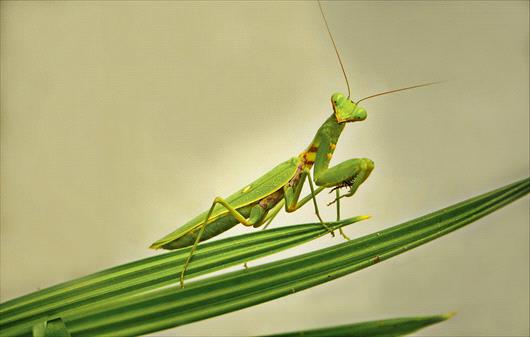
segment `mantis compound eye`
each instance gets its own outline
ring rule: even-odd
[[[343,105],[345,100],[347,100],[345,96],[343,94],[339,93],[336,93],[332,95],[331,100],[333,105],[335,106],[339,106]]]
[[[367,113],[365,109],[361,107],[357,107],[357,108],[355,111],[355,121],[362,121],[366,119],[367,117]]]

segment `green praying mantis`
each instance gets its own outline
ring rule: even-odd
[[[337,208],[337,220],[340,220],[340,199],[353,196],[370,175],[374,167],[373,161],[367,158],[353,158],[330,167],[330,163],[339,138],[347,124],[367,120],[367,111],[358,103],[366,99],[390,93],[433,84],[429,83],[389,91],[369,96],[355,102],[350,99],[350,89],[347,77],[334,40],[321,7],[318,2],[323,19],[332,42],[348,87],[348,96],[338,92],[331,96],[332,113],[319,128],[309,146],[298,155],[281,163],[259,178],[226,198],[216,197],[208,210],[201,213],[174,231],[153,243],[149,248],[170,250],[192,246],[180,276],[180,286],[184,287],[184,276],[198,243],[220,234],[240,223],[250,227],[267,227],[283,207],[286,212],[295,212],[312,199],[315,213],[320,223],[334,236],[333,232],[320,215],[316,197],[319,193],[328,188],[335,192],[335,198],[328,206],[335,203]],[[307,180],[311,193],[300,199],[301,192]],[[340,188],[348,188],[347,193],[340,195]],[[348,240],[341,228],[339,233]],[[365,215],[363,219],[370,218]]]

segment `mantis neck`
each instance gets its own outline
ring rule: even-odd
[[[327,118],[318,130],[313,140],[305,151],[303,151],[300,155],[304,163],[304,168],[310,168],[315,164],[315,172],[319,172],[328,167],[338,140],[345,126],[345,123],[338,123],[334,114],[333,114],[328,118]]]

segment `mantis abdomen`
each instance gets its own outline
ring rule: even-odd
[[[207,225],[206,226],[200,240],[201,242],[220,234],[239,224],[239,221],[230,214],[227,213]],[[194,244],[201,227],[199,226],[181,237],[172,241],[161,247],[161,248],[170,250],[190,246]],[[237,210],[245,217],[250,217],[250,211],[253,205],[247,205]]]

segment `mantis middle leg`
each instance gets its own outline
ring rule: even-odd
[[[321,192],[324,188],[315,190],[312,179],[311,178],[309,169],[305,169],[302,173],[300,178],[294,185],[286,187],[284,196],[285,200],[285,206],[286,212],[293,212],[301,207],[310,200],[312,200],[314,206],[315,212],[321,224],[334,236],[333,230],[322,220],[318,207],[316,200],[316,195]],[[308,180],[311,192],[308,196],[304,198],[299,202],[299,198],[304,182],[307,177],[309,178]]]

